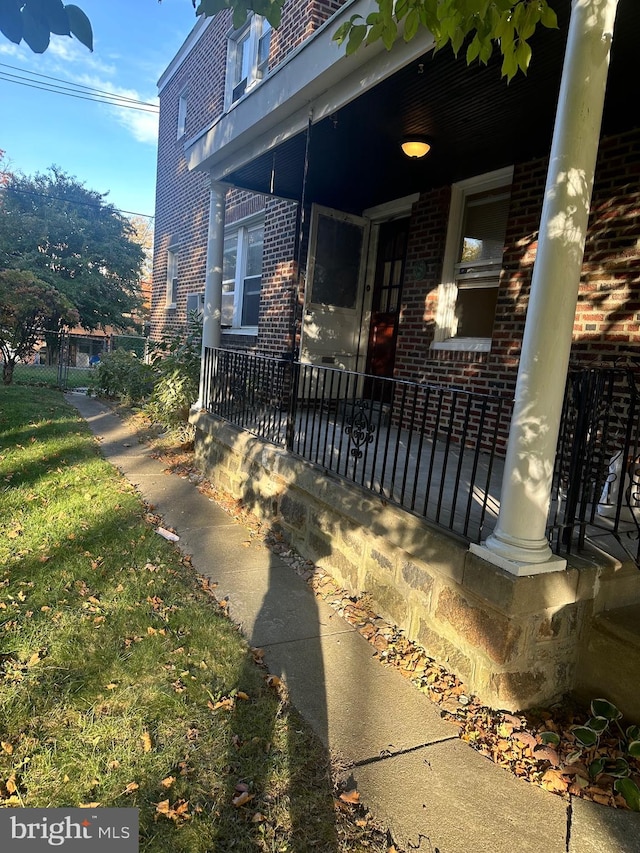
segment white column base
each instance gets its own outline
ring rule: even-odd
[[[480,545],[471,543],[468,550],[488,562],[516,576],[526,576],[559,571],[563,571],[567,565],[567,560],[553,554],[545,560],[541,558],[539,562],[526,562],[509,558],[490,549],[484,543]]]

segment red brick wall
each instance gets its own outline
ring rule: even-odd
[[[277,199],[272,199],[267,202],[265,227],[262,286],[258,340],[258,348],[261,353],[269,355],[290,354],[292,347],[293,319],[293,307],[298,287],[296,256],[297,251],[296,236],[296,223],[298,204]]]
[[[184,143],[209,126],[223,112],[228,32],[231,27],[231,12],[225,10],[209,22],[198,40],[161,92],[158,156],[151,334],[157,340],[164,330],[179,331],[185,327],[187,294],[204,290],[209,199],[209,184],[207,176],[200,172],[188,172],[184,155]],[[266,315],[260,331],[260,345],[265,351],[289,350],[290,321],[283,316],[284,306],[290,304],[293,272],[291,246],[281,248],[290,253],[284,264],[265,257],[267,289],[265,293]],[[274,67],[309,36],[342,5],[342,0],[290,0],[284,6],[281,27],[273,33],[270,55],[270,69]],[[225,221],[232,223],[264,208],[265,197],[229,193]],[[170,247],[179,249],[178,270],[179,288],[176,309],[167,311],[165,306],[167,251]],[[188,95],[185,134],[177,140],[178,107],[180,95],[186,88]],[[277,241],[272,231],[292,215],[280,211],[281,202],[272,202],[278,219],[270,229],[270,252],[277,249]],[[225,346],[255,346],[256,338],[225,336]],[[287,289],[287,296],[276,295],[280,284]]]
[[[396,370],[398,377],[420,381],[448,382],[473,391],[513,390],[515,380],[537,242],[547,166],[546,158],[515,166],[511,203],[491,353],[468,353],[431,350],[448,213],[449,194],[446,188],[424,194],[414,208],[408,250],[407,274],[398,339]],[[637,345],[640,328],[640,129],[603,141],[599,154],[574,331],[573,359],[583,363],[601,355],[614,357]],[[423,278],[416,281],[416,269]]]
[[[341,7],[346,0],[289,0],[284,6],[281,26],[273,32],[271,43],[269,67],[272,68],[278,64],[316,30],[336,11]]]
[[[585,258],[574,331],[574,357],[580,361],[597,356],[612,358],[623,355],[630,348],[634,348],[636,355],[640,328],[640,130],[635,130],[618,137],[605,140],[600,148],[597,177],[594,189]]]

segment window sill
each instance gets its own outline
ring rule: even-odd
[[[177,306],[177,304],[175,303],[165,304],[165,311],[172,311],[176,310]]]
[[[449,338],[443,341],[437,342],[432,342],[430,348],[434,350],[449,351],[476,352],[490,352],[492,342],[490,338],[461,338]]]
[[[232,327],[222,328],[221,331],[223,335],[233,335],[258,336],[258,326],[255,327]]]

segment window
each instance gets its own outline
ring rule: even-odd
[[[513,169],[508,168],[452,185],[451,207],[443,268],[443,281],[439,293],[434,348],[446,349],[486,351],[490,350],[510,200],[510,187]]]
[[[262,221],[256,221],[227,230],[224,243],[222,296],[222,328],[242,329],[255,331],[258,321],[262,275],[262,265],[264,226]]]
[[[167,270],[166,293],[166,309],[176,308],[178,285],[178,254],[176,250],[169,249],[167,253]]]
[[[271,26],[267,20],[258,15],[251,15],[244,26],[230,35],[228,45],[226,103],[227,107],[234,103],[259,80],[265,76],[268,70],[268,63],[271,38]]]
[[[204,301],[205,295],[203,291],[198,293],[193,293],[187,294],[186,303],[186,307],[187,319],[190,320],[192,315],[195,313],[200,316],[203,314],[204,308]]]
[[[179,95],[178,108],[177,133],[177,138],[180,139],[185,134],[186,128],[187,103],[188,101],[188,90],[184,89]]]

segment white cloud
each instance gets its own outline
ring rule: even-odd
[[[45,54],[37,57],[37,65],[32,53],[24,44],[16,45],[4,42],[0,43],[0,57],[19,59],[23,68],[80,86],[88,87],[113,96],[141,102],[157,107],[159,102],[155,94],[150,95],[140,94],[136,89],[120,85],[118,78],[122,76],[122,68],[117,56],[111,51],[106,62],[92,54],[76,40],[54,35]],[[157,141],[158,131],[158,111],[133,109],[134,103],[129,107],[124,103],[105,106],[105,113],[126,130],[138,143],[154,145]],[[143,75],[143,79],[149,80],[147,86],[154,86],[155,80]],[[77,95],[90,97],[94,94],[78,90]],[[33,82],[39,82],[39,78],[35,78]]]
[[[6,43],[2,42],[4,43],[0,43],[0,55],[6,57],[18,57],[22,56],[22,51],[20,46],[13,43]]]
[[[158,134],[158,113],[149,109],[135,109],[131,107],[145,104],[158,107],[158,100],[156,96],[147,97],[140,94],[137,90],[118,86],[107,80],[86,74],[74,77],[74,82],[107,93],[116,97],[143,103],[129,107],[123,102],[122,106],[115,105],[110,110],[119,124],[128,130],[136,141],[146,144],[156,144]]]
[[[115,112],[118,122],[128,130],[138,142],[155,145],[158,137],[158,114],[128,109],[120,109],[116,108]]]

